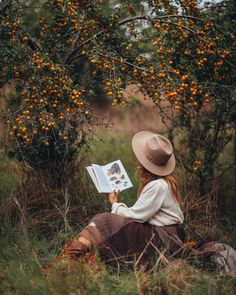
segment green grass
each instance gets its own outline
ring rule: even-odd
[[[150,294],[165,294],[181,295],[185,294],[198,295],[202,294],[206,295],[210,295],[235,294],[235,288],[236,279],[224,276],[220,276],[216,273],[211,273],[201,270],[189,265],[184,261],[171,262],[165,267],[160,271],[155,272],[151,278],[150,287]],[[169,293],[163,293],[166,289]]]
[[[219,271],[210,272],[189,264],[183,260],[179,261],[170,261],[167,265],[159,267],[150,275],[140,272],[123,269],[119,271],[116,269],[106,268],[102,262],[98,261],[94,266],[90,266],[84,258],[71,265],[67,264],[61,265],[47,278],[41,271],[41,267],[54,261],[64,243],[65,239],[76,234],[77,230],[81,228],[83,224],[78,224],[74,228],[75,220],[69,219],[62,213],[59,217],[59,224],[67,224],[67,226],[61,226],[55,225],[49,235],[44,235],[45,231],[29,228],[26,220],[13,225],[8,219],[1,223],[0,254],[0,294],[6,295],[17,294],[23,295],[32,294],[53,294],[109,295],[135,295],[141,294],[142,285],[146,283],[146,294],[153,295],[163,294],[176,295],[180,294],[203,295],[210,295],[235,294],[236,286],[236,278],[219,275]],[[136,194],[138,183],[138,179],[135,173],[137,162],[133,154],[131,146],[131,138],[124,136],[101,135],[101,140],[94,141],[89,156],[88,163],[94,163],[105,164],[118,158],[122,161],[135,187],[122,193],[121,201],[125,201],[128,205],[132,205],[136,199]],[[97,193],[85,172],[82,184],[87,186],[87,190],[79,189],[79,185],[70,188],[68,194],[69,199],[73,189],[78,196],[76,205],[81,218],[91,216],[97,211],[109,211],[110,207],[107,203],[104,196]],[[0,181],[1,203],[8,198],[12,198],[16,192],[17,182],[17,177],[14,171],[14,162],[1,155],[0,160],[1,174],[0,172]],[[225,216],[218,220],[219,240],[236,247],[235,225]],[[79,200],[79,196],[83,192],[83,205]],[[78,184],[82,181],[78,178]]]
[[[1,240],[0,249],[0,277],[1,281],[0,288],[0,294],[20,294],[24,295],[39,294],[79,294],[88,295],[93,294],[131,295],[140,294],[140,286],[144,280],[144,274],[123,269],[120,273],[115,270],[106,269],[102,262],[97,261],[96,269],[87,264],[86,260],[82,259],[72,265],[60,264],[48,278],[40,271],[41,263],[46,261],[52,261],[56,254],[56,252],[50,254],[48,241],[35,235],[28,237],[28,243],[26,243],[25,238],[19,230],[9,228],[4,234],[6,240]],[[167,265],[155,270],[152,275],[146,276],[147,286],[146,294],[155,295],[159,294],[182,295],[186,294],[199,295],[220,295],[224,294],[231,295],[235,294],[236,278],[221,276],[216,272],[210,273],[191,266],[183,261],[171,262]]]
[[[14,192],[16,188],[17,182],[17,177],[14,171],[14,168],[15,164],[13,160],[9,160],[6,156],[5,157],[3,153],[0,149],[0,202],[6,198],[9,197],[13,196]]]
[[[119,277],[115,272],[108,272],[102,263],[98,261],[99,271],[91,267],[82,259],[71,266],[65,265],[65,271],[63,274],[60,270],[63,264],[53,271],[51,276],[47,278],[41,271],[42,264],[53,261],[58,251],[52,250],[53,254],[49,252],[50,243],[41,237],[37,237],[36,233],[30,233],[26,238],[20,229],[5,227],[5,231],[2,230],[1,235],[5,238],[0,240],[0,277],[1,281],[0,288],[0,294],[89,294],[111,294],[111,289],[113,294],[138,294],[137,290],[137,286],[134,273],[129,271]],[[56,233],[54,238],[60,239],[60,234]]]

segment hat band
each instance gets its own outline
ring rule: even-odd
[[[167,153],[157,156],[159,157],[154,157],[149,153],[147,153],[146,156],[146,158],[154,164],[158,165],[159,166],[164,166],[168,161],[171,156],[170,154],[165,154]]]

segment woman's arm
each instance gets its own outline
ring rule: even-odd
[[[108,200],[111,205],[116,204],[116,210],[117,210],[119,206],[127,207],[127,205],[123,203],[119,202],[118,204],[118,198],[120,194],[120,190],[116,191],[114,191],[108,194],[107,195]],[[114,213],[113,211],[112,209],[112,213]]]
[[[121,203],[114,202],[112,206],[112,211],[110,212],[114,213],[127,217],[132,218],[141,222],[145,222],[151,219],[161,207],[164,199],[165,197],[165,190],[163,187],[161,182],[155,182],[157,181],[147,184],[146,186],[138,199],[133,206],[128,208],[125,204]]]

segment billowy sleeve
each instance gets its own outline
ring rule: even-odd
[[[134,219],[140,222],[145,222],[151,219],[157,212],[161,207],[163,203],[165,196],[165,190],[163,187],[161,182],[155,182],[154,181],[149,183],[144,187],[143,191],[140,196],[132,207],[128,207],[123,203],[114,203],[112,206],[112,211],[110,212],[123,216]]]

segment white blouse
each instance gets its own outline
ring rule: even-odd
[[[178,223],[183,223],[184,217],[179,205],[175,200],[167,183],[164,179],[160,178],[161,179],[154,180],[148,183],[144,188],[140,196],[132,207],[128,207],[123,203],[113,203],[111,213],[116,213],[116,214],[134,219],[139,222],[148,222],[153,225],[162,226],[170,225]]]

